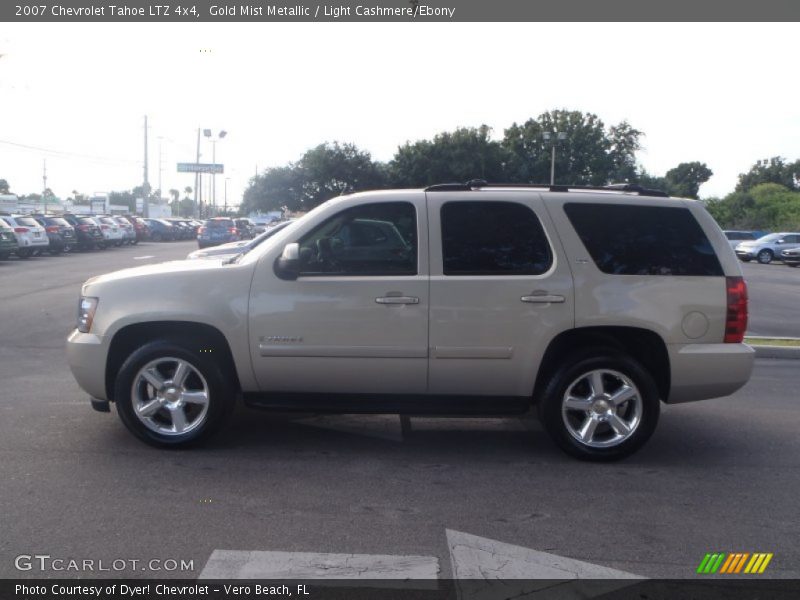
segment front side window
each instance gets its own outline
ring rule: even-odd
[[[689,209],[680,207],[569,203],[564,205],[564,209],[575,230],[598,268],[605,273],[619,275],[667,275],[722,276],[723,272],[719,261],[707,237]]]
[[[417,275],[417,232],[416,211],[412,204],[404,202],[389,202],[363,205],[347,209],[328,219],[300,240],[301,275]]]
[[[535,213],[525,205],[512,202],[479,201],[475,202],[447,202],[441,208],[443,271],[445,275],[539,275],[546,272],[552,264],[552,253],[541,223]]]

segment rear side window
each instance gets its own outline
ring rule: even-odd
[[[566,214],[598,268],[605,273],[621,275],[665,275],[722,276],[723,272],[718,259],[707,237],[688,208],[674,207],[568,203],[564,207]]]
[[[441,208],[443,271],[445,275],[538,275],[547,271],[552,263],[552,253],[541,223],[535,213],[525,205],[512,202],[447,202]]]
[[[34,219],[30,217],[16,217],[16,221],[19,226],[36,227],[40,227],[40,224]]]

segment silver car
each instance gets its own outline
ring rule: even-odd
[[[294,221],[294,219],[278,223],[253,239],[249,240],[242,240],[208,248],[195,250],[187,255],[187,259],[191,260],[196,259],[228,259],[248,252],[262,243],[287,226]]]
[[[18,248],[15,252],[19,258],[27,258],[33,255],[37,255],[48,248],[49,244],[49,240],[45,228],[33,218],[19,215],[3,215],[3,220],[13,229],[18,244]]]
[[[739,243],[735,248],[735,252],[737,257],[744,262],[748,262],[754,259],[763,264],[769,264],[775,259],[780,260],[783,251],[800,247],[800,233],[790,232],[785,232],[781,233],[774,233],[766,235],[754,241],[747,241]]]

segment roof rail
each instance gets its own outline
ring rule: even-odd
[[[469,191],[486,187],[499,188],[531,188],[546,189],[551,192],[568,192],[573,190],[600,191],[615,191],[627,193],[634,193],[640,196],[663,197],[670,197],[667,193],[661,190],[645,188],[637,184],[625,183],[613,184],[602,186],[568,185],[557,185],[522,183],[488,183],[483,180],[471,180],[465,183],[450,183],[433,185],[426,188],[425,191]]]

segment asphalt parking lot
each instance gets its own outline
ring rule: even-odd
[[[288,553],[327,553],[331,556],[379,555],[385,567],[395,558],[421,572],[445,577],[481,568],[479,563],[505,556],[502,569],[546,553],[648,577],[691,577],[706,552],[774,552],[774,557],[763,577],[800,577],[797,506],[800,493],[800,440],[797,414],[800,362],[785,360],[758,360],[752,381],[733,397],[665,408],[656,434],[644,449],[625,462],[603,465],[580,463],[558,452],[535,422],[522,419],[450,419],[412,418],[405,426],[397,416],[290,416],[238,410],[230,427],[205,447],[189,451],[160,451],[142,444],[125,431],[115,414],[95,413],[71,376],[64,357],[64,339],[73,326],[80,284],[89,276],[129,266],[185,256],[195,245],[190,242],[151,244],[69,256],[0,261],[0,507],[0,577],[87,576],[198,577],[214,551],[260,551],[272,554],[249,554],[268,566],[287,560]],[[795,300],[800,271],[782,266],[744,265],[753,304],[751,332],[766,335],[798,335]],[[39,553],[65,559],[193,560],[193,570],[164,572],[130,566],[111,572],[79,573],[15,569],[15,557]]]

